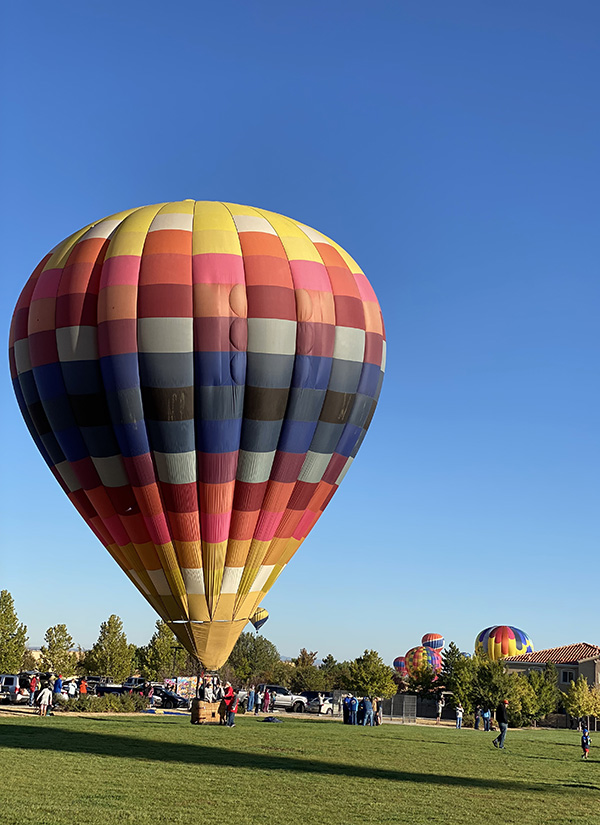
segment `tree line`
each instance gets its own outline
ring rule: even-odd
[[[64,623],[47,628],[38,660],[27,647],[27,627],[18,620],[11,594],[5,589],[0,594],[0,672],[7,673],[36,670],[73,675],[104,675],[120,683],[136,672],[150,681],[162,681],[166,678],[196,674],[198,667],[196,661],[184,650],[168,626],[161,620],[156,621],[155,630],[147,645],[139,647],[128,642],[120,617],[113,615],[101,623],[98,637],[92,648],[86,651],[77,646]],[[238,640],[228,660],[218,674],[237,687],[265,682],[284,686],[296,692],[307,690],[329,691],[338,688],[352,691],[359,695],[392,696],[397,689],[392,668],[388,667],[376,651],[368,650],[352,661],[337,662],[330,654],[317,665],[317,652],[310,652],[303,648],[297,658],[284,662],[275,645],[263,636],[244,632]]]

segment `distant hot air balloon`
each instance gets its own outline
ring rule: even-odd
[[[250,618],[249,620],[257,632],[267,621],[269,617],[269,613],[265,608],[259,607],[255,612]]]
[[[414,675],[416,671],[426,667],[430,668],[436,673],[442,669],[442,660],[440,655],[434,650],[428,647],[422,646],[418,646],[409,650],[406,654],[406,669],[409,675]]]
[[[534,651],[533,643],[526,633],[517,628],[503,625],[489,627],[479,633],[475,641],[475,653],[484,652],[491,660],[497,660],[509,656],[515,656]]]
[[[393,661],[393,666],[395,670],[400,676],[404,678],[407,674],[406,665],[406,660],[404,656],[398,657]]]
[[[224,663],[248,620],[325,509],[353,461],[372,418],[382,382],[385,359],[384,329],[376,295],[359,267],[341,247],[310,227],[271,212],[239,205],[189,200],[131,209],[86,226],[55,247],[37,266],[17,302],[10,334],[11,371],[20,408],[38,448],[70,500],[127,575],[190,652],[209,669]]]
[[[439,652],[443,649],[445,641],[443,636],[439,634],[435,633],[428,633],[423,636],[421,642],[422,646],[428,647]]]

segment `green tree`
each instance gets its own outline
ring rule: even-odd
[[[297,667],[301,667],[314,666],[318,653],[317,651],[313,652],[308,652],[305,648],[301,648],[300,652],[298,657],[292,659],[293,663]]]
[[[141,657],[136,649],[136,655],[140,664],[140,671],[147,678],[153,681],[162,681],[167,678],[185,674],[188,656],[167,624],[159,619],[155,625],[155,631]]]
[[[20,671],[26,651],[27,635],[27,627],[19,621],[14,606],[14,600],[8,590],[1,590],[0,595],[0,673],[13,674]]]
[[[122,621],[119,617],[113,614],[107,621],[101,624],[99,636],[91,650],[87,652],[81,663],[81,669],[88,674],[106,675],[119,683],[131,674],[135,650],[135,646],[128,644]]]
[[[319,667],[322,670],[326,673],[329,673],[333,671],[338,663],[335,659],[332,654],[327,654],[322,661]]]
[[[328,672],[329,689],[333,690],[337,689],[342,690],[350,689],[351,681],[351,662],[347,661],[337,662]]]
[[[533,718],[538,721],[556,710],[560,696],[560,692],[558,686],[558,680],[556,667],[552,664],[548,663],[543,672],[537,671],[530,671],[527,678],[536,696],[537,702],[537,712]]]
[[[476,659],[465,657],[454,642],[450,642],[442,657],[443,665],[439,680],[438,682],[454,694],[454,704],[460,703],[467,713],[473,712],[475,702],[482,701],[478,696],[474,701],[473,692],[473,684],[476,667]]]
[[[569,688],[562,698],[564,706],[569,714],[576,717],[582,717],[592,715],[594,711],[594,697],[584,675],[580,675],[576,681],[571,681]]]
[[[594,716],[596,721],[595,728],[597,731],[597,721],[600,717],[600,689],[597,685],[590,688],[590,715]]]
[[[424,666],[410,673],[406,680],[406,686],[408,691],[420,694],[426,696],[438,691],[439,681],[433,669],[428,666]]]
[[[280,662],[280,655],[273,643],[261,635],[246,632],[241,634],[230,655],[226,665],[233,670],[235,681],[239,684],[259,683],[266,680],[271,681],[269,674],[275,670]]]
[[[40,659],[41,669],[60,674],[70,675],[74,672],[77,661],[77,656],[72,652],[73,646],[73,640],[69,633],[65,624],[59,624],[50,627],[46,630],[44,639],[45,643],[41,648],[41,657]]]
[[[535,719],[539,718],[540,712],[540,704],[539,699],[535,691],[528,678],[522,675],[512,674],[509,677],[509,695],[508,717],[509,723],[513,726],[522,726],[530,723]]]
[[[31,650],[27,649],[26,648],[22,661],[21,669],[24,671],[30,671],[37,670],[39,665],[38,661]]]
[[[494,711],[500,701],[507,697],[510,702],[513,686],[510,675],[506,673],[503,662],[499,660],[490,660],[486,655],[477,655],[471,660],[473,667],[473,674],[469,702],[471,710],[475,702]]]
[[[350,663],[350,688],[359,695],[390,697],[396,693],[396,685],[393,678],[394,672],[383,660],[375,650],[365,650],[364,654]]]

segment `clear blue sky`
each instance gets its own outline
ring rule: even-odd
[[[389,661],[418,642],[424,632],[440,632],[470,651],[477,631],[490,624],[509,623],[527,630],[538,648],[580,641],[600,643],[598,580],[600,551],[599,484],[599,147],[600,6],[593,0],[566,3],[550,0],[370,2],[204,2],[44,3],[37,1],[5,11],[3,41],[2,232],[1,324],[6,338],[15,299],[38,260],[64,236],[93,220],[128,207],[183,198],[235,201],[277,211],[314,226],[346,247],[368,275],[383,307],[389,343],[388,368],[378,412],[357,460],[325,514],[264,603],[273,616],[264,630],[286,656],[302,646],[345,659],[373,646]],[[5,367],[1,385],[3,452],[0,587],[9,589],[36,645],[49,625],[65,621],[76,641],[87,647],[95,640],[100,621],[117,612],[132,642],[145,643],[152,631],[155,615],[88,530],[50,475],[22,422]]]

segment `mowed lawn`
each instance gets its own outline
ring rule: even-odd
[[[600,733],[592,746],[590,762],[582,762],[577,731],[509,731],[504,753],[491,747],[493,735],[469,730],[385,724],[378,728],[352,728],[337,722],[283,717],[283,724],[270,724],[251,717],[239,717],[234,729],[192,726],[186,717],[12,717],[0,718],[0,822],[4,825],[84,825],[208,822],[212,825],[284,825],[378,823],[523,823],[600,823]]]

